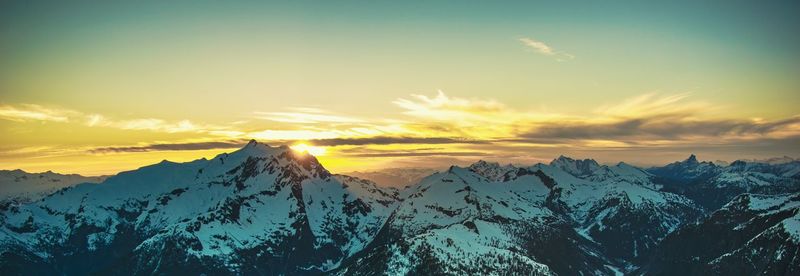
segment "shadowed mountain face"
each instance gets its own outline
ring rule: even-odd
[[[738,195],[743,193],[772,194],[790,193],[800,191],[797,184],[800,179],[800,161],[789,159],[784,162],[773,162],[765,163],[741,161],[736,161],[727,166],[720,166],[710,162],[698,162],[695,156],[691,155],[687,160],[673,163],[663,167],[651,168],[647,171],[656,176],[655,182],[664,186],[663,190],[683,195],[693,200],[710,211],[718,209]]]
[[[429,175],[404,189],[386,188],[371,181],[344,175],[332,175],[312,156],[281,147],[270,147],[253,141],[239,151],[185,163],[163,162],[113,176],[98,184],[81,184],[55,192],[37,202],[8,204],[0,213],[0,274],[118,274],[122,275],[181,274],[315,275],[320,274],[354,275],[447,274],[613,275],[618,273],[679,274],[725,274],[733,268],[776,274],[792,272],[797,249],[796,227],[798,179],[796,162],[778,164],[737,162],[725,167],[690,159],[647,171],[622,163],[613,166],[601,165],[591,159],[577,160],[562,156],[549,163],[523,167],[480,161],[466,167],[455,167]],[[697,245],[698,258],[685,255],[684,244]],[[688,264],[677,270],[669,265],[676,262]],[[753,195],[744,192],[762,192],[767,194]]]
[[[700,223],[691,225],[672,234],[662,242],[639,272],[650,275],[795,275],[800,274],[800,194],[766,195],[742,194]]]

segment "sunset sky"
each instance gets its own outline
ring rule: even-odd
[[[645,166],[685,159],[691,152],[708,161],[800,155],[800,1],[583,1],[563,4],[524,2],[366,1],[260,3],[249,1],[1,1],[0,6],[0,168],[98,175],[133,169],[163,160],[186,161],[232,151],[253,139],[272,145],[306,145],[330,171],[339,172],[397,167],[442,167],[484,160],[527,164],[546,162],[562,154],[607,163],[626,162]]]

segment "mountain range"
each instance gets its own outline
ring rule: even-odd
[[[695,156],[661,167],[641,168],[624,163],[604,166],[591,159],[579,160],[561,156],[546,164],[522,166],[480,161],[465,167],[454,166],[414,180],[403,189],[358,177],[330,173],[311,155],[252,141],[238,151],[185,163],[162,162],[87,183],[69,185],[34,200],[8,201],[0,210],[0,274],[119,275],[188,274],[234,275],[726,275],[735,274],[796,275],[800,273],[800,161],[790,159],[779,162],[739,161],[726,165],[698,161]]]
[[[0,206],[5,206],[14,203],[26,203],[38,200],[58,190],[82,183],[99,183],[105,180],[106,176],[87,177],[75,174],[60,174],[49,171],[41,173],[29,173],[19,169],[15,170],[0,170]]]

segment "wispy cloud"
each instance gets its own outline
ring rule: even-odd
[[[147,118],[149,119],[141,119],[127,120],[116,122],[114,125],[122,129],[131,130],[145,130],[165,132],[169,133],[184,132],[194,132],[206,130],[197,126],[189,120],[183,120],[172,123],[159,119]]]
[[[363,122],[362,120],[351,117],[336,115],[324,110],[316,108],[300,107],[289,108],[290,112],[255,112],[256,118],[280,122],[306,124],[329,123],[356,123]]]
[[[18,106],[4,105],[0,105],[0,118],[8,120],[20,122],[29,121],[41,121],[64,122],[69,122],[69,117],[76,114],[76,112],[68,110],[43,107],[44,106],[29,104],[24,104]]]
[[[492,99],[471,99],[455,97],[450,97],[440,90],[435,97],[429,97],[425,95],[411,94],[410,99],[402,98],[396,99],[393,103],[404,110],[402,114],[424,118],[429,120],[472,122],[482,121],[492,118],[494,114],[505,112],[507,109],[505,105]]]
[[[100,114],[92,114],[85,116],[85,125],[91,127],[104,127],[115,128],[123,130],[150,131],[154,132],[171,133],[205,133],[217,136],[221,136],[234,137],[242,134],[242,132],[232,130],[228,127],[204,124],[197,124],[189,120],[169,121],[161,119],[153,118],[127,119],[119,120],[110,119]]]
[[[138,146],[101,147],[88,150],[90,153],[99,154],[113,153],[134,152],[163,151],[178,151],[197,150],[220,149],[238,148],[245,144],[245,141],[220,141],[216,142],[202,142],[180,143],[161,143]]]
[[[696,138],[706,139],[712,137],[718,140],[728,138],[753,138],[769,136],[782,136],[778,132],[790,130],[794,130],[795,134],[800,134],[800,117],[772,121],[736,120],[680,120],[673,116],[665,117],[654,117],[630,119],[607,123],[561,122],[541,125],[528,132],[522,133],[520,137],[530,138],[577,139],[605,139],[629,141],[633,142],[651,140],[686,140]]]
[[[406,151],[373,151],[364,153],[346,154],[350,157],[424,157],[438,156],[455,157],[478,157],[490,155],[487,153],[464,151],[452,151],[430,152]]]
[[[439,90],[435,97],[429,97],[425,95],[413,94],[411,96],[412,100],[400,98],[392,102],[408,111],[404,113],[412,115],[425,115],[437,111],[449,111],[472,112],[478,113],[483,112],[495,112],[505,109],[505,105],[494,100],[490,99],[470,99],[447,96],[443,91]]]
[[[662,95],[654,92],[650,92],[623,100],[619,103],[608,105],[602,105],[594,111],[600,115],[616,117],[629,117],[664,116],[672,114],[679,115],[697,114],[700,113],[707,115],[720,109],[720,106],[696,100],[692,101],[688,101],[691,93],[683,93],[667,95]]]
[[[66,123],[75,123],[90,127],[103,127],[120,129],[125,130],[140,130],[157,132],[174,133],[186,132],[207,133],[222,136],[230,136],[236,134],[240,134],[240,132],[234,132],[228,127],[209,125],[198,125],[189,120],[169,121],[155,118],[113,119],[103,115],[94,113],[90,114],[74,110],[48,107],[30,104],[13,105],[0,105],[0,119],[4,119],[17,122],[40,121],[46,121]]]
[[[554,57],[560,61],[567,60],[575,58],[575,56],[571,54],[561,51],[557,51],[550,46],[543,42],[532,38],[525,37],[517,39],[524,45],[540,54]]]
[[[302,140],[325,139],[330,139],[340,137],[342,132],[334,130],[304,130],[266,130],[248,133],[247,136],[252,138],[270,141],[283,141]]]
[[[379,136],[377,137],[347,138],[341,138],[321,139],[309,140],[310,143],[320,146],[332,146],[355,145],[381,145],[404,144],[481,144],[490,143],[490,141],[486,141],[454,137],[393,137]]]

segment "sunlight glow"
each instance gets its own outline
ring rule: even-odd
[[[315,146],[311,146],[306,144],[297,144],[290,147],[297,152],[304,153],[308,153],[315,156],[324,156],[326,153],[326,148],[322,147]]]

